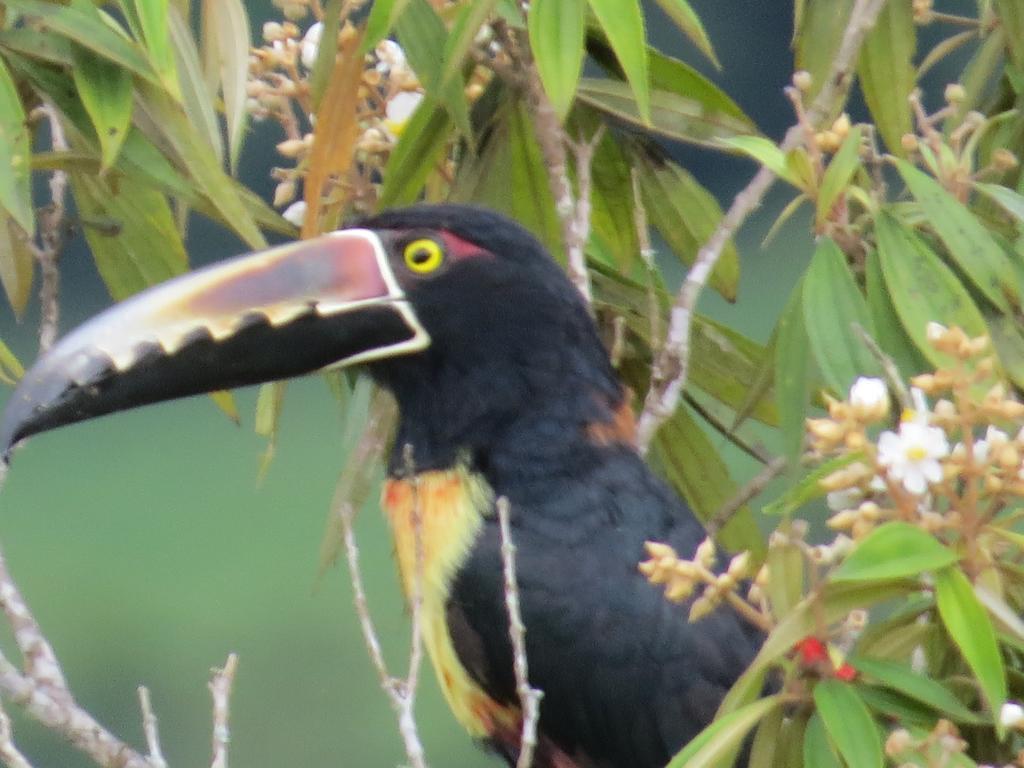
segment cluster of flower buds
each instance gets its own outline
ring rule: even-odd
[[[698,621],[712,612],[724,599],[734,604],[743,600],[735,592],[750,575],[751,561],[750,552],[742,552],[732,557],[725,571],[716,573],[714,569],[718,558],[716,547],[711,538],[706,538],[698,547],[692,560],[681,559],[674,548],[667,544],[647,541],[645,545],[649,559],[639,563],[639,570],[652,584],[665,586],[665,595],[668,600],[679,603],[689,600],[701,586],[701,594],[691,602],[689,615],[690,621]],[[744,604],[747,611],[756,610],[748,604]]]
[[[269,21],[263,27],[264,45],[252,51],[247,85],[248,109],[255,119],[275,119],[282,127],[286,136],[277,146],[278,153],[290,163],[271,171],[277,183],[273,205],[284,209],[284,218],[300,226],[305,216],[305,201],[296,201],[312,148],[315,125],[310,78],[319,59],[321,46],[329,44],[337,51],[347,50],[358,33],[348,20],[340,28],[337,40],[324,41],[324,22],[317,19],[303,31],[295,22],[323,13],[319,4],[304,0],[274,0],[286,18],[283,22]],[[368,208],[374,204],[379,173],[407,123],[423,98],[423,89],[399,45],[392,40],[384,40],[365,56],[358,94],[357,118],[360,129],[350,178],[340,181],[349,192],[355,209]]]
[[[901,728],[892,731],[885,742],[885,755],[901,765],[958,765],[957,757],[965,752],[968,745],[961,736],[955,724],[945,719],[939,719],[932,731],[918,739],[908,730]]]
[[[1009,395],[987,337],[969,337],[961,328],[930,323],[927,332],[932,347],[950,358],[949,364],[911,380],[911,407],[905,408],[895,429],[879,429],[874,425],[888,417],[891,408],[887,387],[878,379],[859,378],[845,400],[828,401],[829,417],[807,420],[811,457],[817,460],[831,459],[839,465],[820,481],[832,513],[828,526],[857,541],[886,520],[899,519],[914,523],[930,533],[956,536],[968,515],[975,521],[982,510],[965,510],[968,501],[987,510],[1003,508],[1009,496],[1024,497],[1024,429],[1013,436],[1002,428],[1024,420],[1024,405]],[[820,557],[822,563],[837,562],[850,547],[849,539],[839,539]]]

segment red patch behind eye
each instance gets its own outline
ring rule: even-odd
[[[458,260],[480,257],[487,255],[487,251],[477,245],[446,230],[440,231],[440,237],[445,246],[447,253]]]

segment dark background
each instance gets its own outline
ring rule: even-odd
[[[238,767],[399,765],[404,759],[391,712],[368,661],[354,616],[346,571],[338,567],[316,584],[318,551],[342,454],[343,414],[320,378],[310,377],[289,386],[276,459],[262,485],[256,476],[264,441],[251,432],[254,390],[238,392],[244,424],[235,427],[202,397],[90,422],[38,437],[21,450],[0,500],[0,536],[12,569],[62,661],[73,689],[84,706],[123,738],[142,746],[135,687],[148,684],[160,722],[165,752],[172,766],[209,765],[209,671],[234,650],[242,657],[232,704],[231,764]],[[782,91],[792,72],[792,5],[781,0],[694,0],[724,65],[714,72],[656,9],[648,8],[651,36],[660,47],[704,68],[770,136],[779,138],[793,119]],[[737,306],[707,297],[704,308],[763,341],[810,253],[806,221],[799,217],[765,250],[759,242],[790,193],[780,187],[740,236],[743,277]],[[371,605],[395,672],[405,671],[408,632],[382,517],[372,509],[358,520]],[[418,717],[431,765],[468,768],[497,765],[471,744],[449,715],[428,669],[420,689]],[[62,332],[110,303],[80,237],[69,245],[63,263]],[[679,146],[677,155],[726,205],[755,170],[753,163]],[[279,137],[274,124],[255,124],[242,161],[242,178],[268,198],[273,191],[267,175]],[[16,739],[38,766],[88,764],[36,725],[16,717]],[[236,239],[198,220],[192,225],[188,250],[195,265],[243,251]],[[7,307],[0,308],[0,335],[26,363],[34,358],[37,306],[18,325]],[[269,12],[269,2],[252,2],[254,35]],[[973,3],[939,2],[941,10],[968,12]],[[943,73],[937,73],[929,90],[941,94]],[[3,647],[16,658],[7,636]],[[752,470],[741,462],[737,474]]]

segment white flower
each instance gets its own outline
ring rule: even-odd
[[[935,343],[945,337],[948,332],[948,328],[940,323],[933,321],[928,321],[926,328],[926,336],[929,342]]]
[[[855,413],[865,418],[881,418],[889,411],[889,396],[887,387],[881,379],[870,377],[859,377],[850,388],[849,395],[849,401]]]
[[[383,125],[387,132],[396,138],[400,135],[411,117],[424,98],[423,93],[401,91],[388,100],[386,107],[386,117]]]
[[[1002,726],[1006,728],[1014,728],[1024,725],[1024,707],[1015,702],[1009,701],[1002,705],[999,715],[999,721]]]
[[[324,26],[323,22],[316,22],[306,32],[301,43],[300,50],[300,58],[303,65],[306,69],[310,70],[314,67],[317,57]]]
[[[939,460],[950,453],[946,433],[938,427],[931,427],[916,419],[900,423],[899,434],[890,431],[882,432],[878,442],[878,462],[888,469],[888,474],[892,479],[901,481],[905,489],[912,494],[921,495],[927,490],[928,484],[938,482],[942,477],[942,468]]]
[[[303,224],[306,216],[307,206],[305,201],[297,201],[288,206],[282,214],[283,218],[296,226],[301,227]]]
[[[402,47],[394,41],[385,39],[376,46],[375,51],[378,59],[377,70],[385,73],[393,69],[404,69],[406,66],[406,58]]]

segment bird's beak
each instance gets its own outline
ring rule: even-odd
[[[369,230],[350,229],[232,259],[166,282],[114,306],[67,335],[28,371],[9,400],[0,429],[0,451],[5,462],[14,443],[29,435],[110,412],[184,396],[289,377],[318,370],[418,351],[429,345],[429,337],[417,319],[393,273],[381,238]]]

